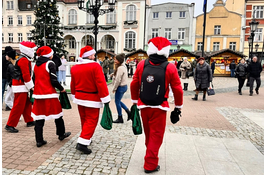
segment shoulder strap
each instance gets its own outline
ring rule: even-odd
[[[149,59],[147,59],[145,60],[144,69],[149,63],[150,65],[149,60]]]
[[[159,65],[163,68],[164,68],[165,71],[167,67],[167,66],[169,63],[170,62],[166,61],[161,64]]]

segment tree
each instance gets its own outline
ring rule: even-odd
[[[39,0],[34,11],[34,13],[36,17],[35,21],[33,25],[36,29],[31,30],[32,35],[29,40],[33,40],[38,47],[44,46],[46,45],[52,48],[55,53],[61,55],[67,55],[67,51],[63,49],[65,46],[63,37],[63,33],[60,29],[60,20],[59,13],[56,6],[57,0]]]

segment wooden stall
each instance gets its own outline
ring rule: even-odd
[[[106,58],[104,57],[107,56],[109,57],[107,58],[114,57],[116,54],[107,50],[101,49],[97,51],[97,56],[100,61],[102,61]]]
[[[186,57],[188,58],[188,60],[190,63],[194,61],[193,60],[200,57],[199,55],[193,53],[188,51],[189,50],[181,49],[179,50],[177,50],[177,51],[170,54],[169,55],[168,61],[170,62],[174,60],[175,58],[175,61],[180,61],[181,58]]]
[[[144,59],[147,59],[148,57],[147,53],[145,53],[147,52],[141,49],[139,49],[135,51],[126,55],[125,57],[126,59],[129,58],[130,60],[131,61],[135,59],[137,59],[138,63],[139,62]]]

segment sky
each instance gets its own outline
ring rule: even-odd
[[[183,3],[188,4],[195,3],[195,7],[194,16],[195,17],[203,13],[203,4],[204,0],[151,0],[151,5],[159,4],[164,3],[170,2],[177,3]],[[218,0],[208,0],[207,5],[207,12],[208,12],[213,8],[213,4]],[[225,2],[227,0],[223,1]]]

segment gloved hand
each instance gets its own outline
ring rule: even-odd
[[[178,122],[180,118],[178,117],[183,117],[181,115],[181,111],[177,108],[175,108],[174,111],[171,112],[170,118],[172,123],[174,124]]]

